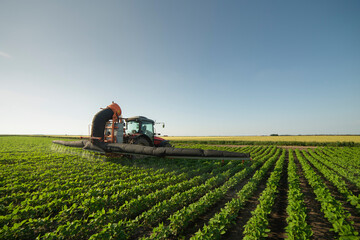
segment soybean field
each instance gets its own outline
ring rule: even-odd
[[[227,146],[198,144],[179,144],[175,147],[186,147],[251,153],[252,161],[194,159],[132,158],[99,155],[81,150],[52,145],[53,137],[1,136],[0,144],[0,239],[218,239],[359,239],[360,225],[360,147],[342,147],[284,148],[274,145]]]

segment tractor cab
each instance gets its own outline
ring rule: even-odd
[[[171,147],[171,144],[166,140],[162,138],[155,136],[154,127],[155,121],[142,116],[135,116],[137,117],[126,118],[125,121],[126,122],[124,140],[128,143],[137,144],[146,146],[165,147]],[[164,123],[163,126],[164,128]]]
[[[141,116],[137,116],[135,117],[127,118],[126,121],[125,134],[128,135],[145,135],[152,141],[153,141],[154,135],[154,121],[145,117]]]

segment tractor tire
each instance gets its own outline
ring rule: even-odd
[[[150,146],[150,143],[143,137],[139,137],[134,139],[133,139],[128,143],[133,144],[144,146]],[[129,156],[131,160],[137,160],[142,159],[147,157],[149,156],[143,155],[133,155]]]
[[[167,143],[165,143],[160,147],[173,147],[169,142],[165,142]]]
[[[129,143],[134,144],[145,146],[151,146],[149,142],[143,137],[139,137],[134,139]]]

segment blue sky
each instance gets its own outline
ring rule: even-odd
[[[18,1],[2,0],[0,6],[0,134],[87,134],[93,115],[114,100],[120,105],[125,117],[141,115],[166,123],[166,129],[157,129],[163,134],[179,136],[238,135],[298,134],[360,134],[360,1],[174,1],[170,0],[124,1],[39,1]]]

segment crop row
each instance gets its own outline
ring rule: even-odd
[[[332,157],[329,156],[324,153],[328,153],[325,151],[318,151],[320,150],[314,152],[320,157],[317,158],[321,163],[329,168],[349,181],[353,184],[355,184],[360,190],[360,172],[354,171],[352,166],[348,167],[345,166],[348,160],[347,158],[343,160],[339,161],[341,159],[337,157],[334,160],[334,156]]]
[[[331,161],[334,164],[343,167],[356,174],[360,174],[360,152],[353,152],[352,148],[343,149],[339,148],[333,149],[335,148],[326,148],[324,149],[323,150],[324,154],[328,156],[327,159]]]
[[[353,226],[354,223],[346,220],[352,215],[343,208],[341,204],[331,193],[321,178],[312,168],[303,156],[299,150],[296,150],[296,155],[301,164],[306,178],[309,183],[313,189],[317,199],[321,205],[321,210],[325,216],[332,225],[333,226],[333,230],[341,236],[354,236],[358,235]]]
[[[194,235],[191,239],[219,239],[231,226],[234,220],[237,216],[240,209],[242,209],[249,197],[254,193],[257,188],[259,184],[265,176],[269,169],[278,158],[280,154],[279,148],[265,163],[253,176],[243,188],[235,194],[237,197],[232,199],[230,202],[226,203],[225,207],[220,210],[214,217],[210,219],[208,223]]]
[[[311,151],[309,151],[310,155],[304,151],[303,154],[305,157],[311,164],[315,166],[318,171],[337,188],[340,193],[344,195],[348,202],[360,211],[360,196],[357,196],[353,194],[353,192],[348,189],[347,184],[342,177],[335,172],[330,169],[326,166],[322,164],[316,159],[320,159],[318,156]],[[337,168],[339,167],[334,167]]]
[[[239,172],[229,179],[226,183],[210,192],[205,195],[197,201],[183,208],[175,213],[169,217],[170,224],[166,226],[161,224],[153,230],[153,234],[148,238],[165,239],[171,238],[178,235],[182,233],[182,231],[198,218],[199,216],[209,210],[209,208],[222,199],[229,190],[234,187],[247,177],[251,173],[257,168],[263,164],[277,149],[273,148],[273,152],[270,152],[268,157],[263,157],[259,159],[259,157],[255,157],[257,160],[253,164],[248,166],[243,170]]]
[[[269,178],[265,190],[261,194],[259,199],[259,203],[256,208],[252,213],[252,217],[248,221],[244,227],[244,239],[248,240],[251,239],[258,239],[263,237],[267,237],[266,233],[270,231],[267,227],[268,225],[268,216],[270,215],[276,196],[278,192],[278,187],[282,171],[285,158],[285,150],[283,150],[281,156],[277,162],[274,169]]]
[[[179,191],[169,199],[162,200],[162,199],[155,195],[154,201],[160,201],[156,204],[152,203],[146,205],[146,207],[142,209],[137,209],[130,206],[131,214],[127,214],[122,216],[117,212],[118,218],[112,218],[109,224],[103,227],[102,231],[91,236],[91,239],[100,239],[112,237],[115,238],[120,238],[125,236],[129,237],[141,228],[145,226],[150,226],[155,224],[172,212],[190,203],[198,198],[211,189],[225,181],[229,177],[243,168],[243,165],[235,165],[226,172],[217,174],[214,178],[210,179],[204,184],[194,187],[187,191],[183,192]],[[75,235],[80,237],[79,234],[89,234],[89,232],[85,232],[88,227],[99,223],[100,218],[103,224],[107,214],[109,213],[102,212],[95,217],[90,222],[86,220],[84,221],[78,221],[76,225],[72,224],[61,226],[54,232],[44,236],[45,239],[50,239],[54,237],[64,236],[69,233],[69,228],[76,228],[78,233]],[[150,205],[154,205],[152,208],[141,213],[142,210],[146,210]],[[138,201],[137,206],[143,204],[142,201]],[[140,214],[134,219],[130,219],[138,214]],[[116,219],[121,220],[116,223]]]
[[[289,152],[288,175],[288,182],[289,186],[288,193],[288,202],[287,211],[288,217],[286,218],[287,224],[286,230],[288,238],[292,240],[303,239],[310,239],[313,234],[311,228],[307,222],[307,211],[306,206],[304,202],[304,197],[300,187],[300,182],[298,174],[296,165],[294,161],[293,151],[290,148]]]

